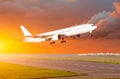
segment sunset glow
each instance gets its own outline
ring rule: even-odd
[[[4,44],[0,42],[0,50],[4,50]]]
[[[120,52],[120,23],[119,25],[120,19],[120,15],[119,17],[120,9],[120,2],[119,0],[113,1],[115,0],[96,0],[92,1],[86,0],[50,0],[52,1],[46,0],[1,0],[0,3],[0,9],[1,7],[0,14],[0,53],[86,53],[107,52]],[[76,25],[88,23],[88,22],[93,23],[95,23],[98,27],[98,29],[92,33],[95,35],[91,38],[88,34],[83,35],[78,39],[66,39],[68,43],[62,44],[60,44],[60,41],[56,41],[56,45],[49,45],[49,42],[37,43],[27,43],[23,42],[24,38],[20,28],[20,25],[24,25],[33,35],[58,29],[59,29]],[[101,18],[103,19],[95,19],[103,15],[107,15],[103,17]],[[96,3],[101,3],[99,4],[101,5],[96,5]]]

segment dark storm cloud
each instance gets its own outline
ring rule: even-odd
[[[14,18],[14,17],[18,19],[18,20],[20,19],[29,20],[29,21],[31,24],[35,22],[37,23],[51,24],[57,26],[61,26],[61,28],[65,26],[67,26],[77,24],[86,23],[93,15],[97,13],[105,10],[106,11],[112,11],[113,9],[113,2],[114,0],[82,0],[0,0],[0,12],[1,16],[6,16],[7,14],[7,18]],[[49,27],[45,25],[46,26],[45,28]],[[38,24],[38,29],[39,27],[39,25]]]
[[[37,13],[42,12],[44,12],[46,14],[47,11],[48,14],[47,15],[51,15],[53,17],[60,17],[58,16],[59,14],[62,18],[62,15],[64,18],[64,15],[70,15],[77,18],[77,16],[80,20],[81,18],[85,20],[87,16],[88,19],[89,17],[90,16],[94,14],[92,13],[97,13],[97,12],[102,10],[105,9],[110,10],[112,9],[107,7],[110,7],[111,4],[107,3],[113,0],[95,0],[91,1],[87,0],[0,0],[1,5],[0,3],[1,12],[7,12],[5,13],[9,12],[7,13],[11,12],[15,14],[17,12],[21,12],[28,13],[29,15],[29,11],[32,15],[32,13],[34,14],[35,12],[33,11],[39,12]],[[41,16],[42,13],[38,15],[36,16]],[[82,17],[83,15],[87,15],[83,17]]]
[[[95,34],[95,38],[111,38],[109,39],[114,38],[120,38],[120,1],[116,0],[114,3],[114,6],[115,10],[111,12],[104,11],[97,14],[93,16],[89,22],[89,23],[93,23],[97,25],[98,27],[98,29]]]

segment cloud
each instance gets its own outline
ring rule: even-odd
[[[71,3],[78,1],[76,0],[67,0],[69,2],[73,2]]]
[[[101,20],[109,17],[110,12],[104,11],[102,12],[101,12],[97,14],[96,14],[87,22],[89,23],[93,23],[94,24]]]
[[[99,13],[95,15],[90,19],[88,23],[93,23],[97,25],[98,27],[97,31],[95,33],[95,37],[93,38],[105,38],[109,39],[116,38],[120,38],[120,1],[116,0],[114,3],[115,11],[110,12],[104,11]]]
[[[104,10],[111,10],[111,4],[108,2],[113,0],[93,0],[93,2],[88,0],[0,0],[0,16],[4,18],[10,19],[11,22],[11,19],[18,19],[15,21],[19,21],[20,25],[23,22],[27,24],[28,23],[32,25],[30,26],[38,26],[35,28],[41,28],[40,25],[45,26],[44,29],[45,29],[51,26],[53,28],[52,30],[61,28],[78,24],[86,23],[90,17],[94,14]],[[46,30],[44,31],[48,31],[50,30]],[[99,3],[101,4],[96,4]],[[100,5],[101,7],[99,7]],[[101,5],[102,3],[102,6]]]

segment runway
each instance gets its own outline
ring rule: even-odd
[[[86,73],[90,75],[86,76],[83,77],[101,78],[105,77],[106,78],[112,78],[110,77],[115,78],[120,78],[120,64],[110,64],[100,63],[90,62],[86,62],[74,60],[56,60],[40,59],[36,59],[33,57],[34,58],[28,57],[26,57],[27,55],[23,57],[18,56],[18,58],[16,54],[15,56],[13,55],[4,55],[0,56],[0,62],[5,62],[17,64],[28,66],[31,66],[41,68],[55,69],[59,70],[63,70],[77,72]],[[78,78],[82,78],[80,77],[75,77]],[[73,77],[69,78],[72,79],[72,78]],[[58,77],[57,79],[59,79]],[[60,79],[62,79],[61,77]]]

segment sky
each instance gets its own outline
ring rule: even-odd
[[[79,53],[84,53],[113,52],[117,53],[120,52],[120,23],[120,1],[118,0],[0,0],[0,53],[51,53],[62,53],[60,54],[66,53],[70,53],[74,54]],[[93,33],[94,36],[92,38],[87,34],[81,35],[81,38],[77,39],[70,39],[72,38],[66,39],[68,43],[62,44],[58,41],[53,45],[49,45],[49,42],[37,43],[27,43],[23,42],[24,38],[20,28],[20,25],[24,25],[33,35],[50,31],[63,28],[81,24],[85,24],[86,23],[92,23],[97,25],[98,27]]]

